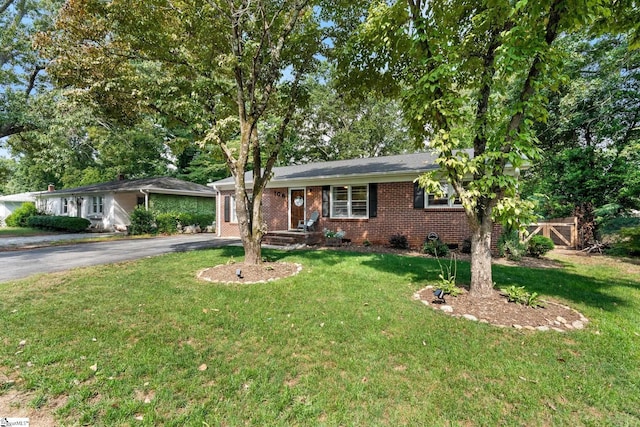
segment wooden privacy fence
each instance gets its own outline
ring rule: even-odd
[[[540,234],[551,239],[557,247],[576,249],[578,248],[578,221],[577,217],[571,217],[567,218],[558,218],[529,225],[527,228],[529,235],[525,237],[524,241],[527,242],[536,234]]]

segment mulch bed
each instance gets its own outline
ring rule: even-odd
[[[548,300],[543,300],[545,307],[539,307],[535,308],[511,302],[496,289],[489,296],[480,300],[470,298],[467,289],[463,289],[462,294],[455,297],[446,296],[446,302],[442,302],[433,295],[433,286],[429,286],[415,293],[414,298],[419,300],[429,307],[453,316],[462,317],[502,327],[513,327],[517,329],[542,330],[555,330],[559,332],[577,329],[583,329],[588,321],[583,315],[567,306]]]
[[[198,274],[199,279],[217,283],[236,284],[265,283],[271,281],[292,276],[297,274],[302,270],[302,266],[299,264],[279,262],[264,262],[260,265],[250,265],[243,263],[233,263],[220,265],[202,270]],[[241,273],[239,278],[237,274],[238,269]]]
[[[555,330],[559,332],[584,328],[589,321],[582,314],[569,307],[550,300],[544,300],[545,307],[534,308],[511,302],[496,289],[491,295],[481,300],[471,299],[467,289],[462,288],[462,294],[456,297],[446,296],[446,304],[434,297],[432,285],[415,293],[414,298],[419,300],[427,306],[446,314],[457,317],[464,317],[471,320],[503,327],[510,327],[527,330]],[[205,269],[198,272],[198,278],[205,281],[226,284],[241,284],[264,283],[298,274],[302,269],[302,265],[282,262],[265,262],[260,265],[248,265],[241,262],[236,262]],[[524,258],[521,262],[515,263],[501,259],[494,259],[494,263],[540,268],[561,268],[562,264],[549,259]],[[362,247],[349,246],[341,248],[330,249],[363,252],[374,252],[393,253],[412,256],[426,256],[413,251],[403,251],[390,248],[376,247]],[[457,259],[464,259],[469,257],[459,253]],[[236,276],[239,269],[242,277]]]

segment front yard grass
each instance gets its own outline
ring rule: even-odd
[[[33,412],[50,411],[64,425],[384,425],[640,425],[640,276],[614,265],[591,268],[567,260],[563,270],[494,266],[494,278],[500,286],[515,285],[570,304],[591,320],[585,330],[566,333],[519,331],[453,318],[430,309],[411,298],[415,291],[436,280],[440,270],[435,260],[405,256],[318,251],[292,252],[264,251],[270,259],[303,264],[300,275],[265,284],[223,285],[196,281],[197,270],[243,257],[241,248],[227,248],[166,255],[133,262],[75,270],[0,285],[0,417],[12,417],[12,407],[3,406],[7,396],[21,396]],[[459,263],[458,283],[469,282],[469,264]]]
[[[38,229],[26,227],[0,227],[0,238],[7,237],[23,237],[54,234],[58,234],[53,232],[49,232]]]

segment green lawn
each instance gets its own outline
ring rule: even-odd
[[[298,276],[266,284],[230,286],[200,282],[194,278],[197,270],[243,257],[241,247],[166,255],[135,262],[77,270],[0,285],[0,398],[23,393],[33,413],[50,411],[64,425],[328,425],[394,426],[399,425],[640,425],[640,277],[636,266],[620,263],[585,266],[566,259],[563,271],[494,266],[494,278],[500,286],[517,285],[570,304],[591,319],[585,330],[567,333],[516,331],[454,318],[430,309],[410,297],[440,272],[434,260],[403,256],[325,251],[291,252],[264,251],[271,258],[303,264],[304,269]],[[469,282],[468,263],[459,263],[459,282]],[[0,406],[0,416],[11,416],[11,408]]]
[[[57,233],[44,231],[40,229],[36,229],[27,227],[0,227],[0,238],[7,237],[22,237],[42,235],[53,234]]]

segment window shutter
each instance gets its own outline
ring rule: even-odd
[[[225,196],[224,199],[224,222],[230,222],[230,196]]]
[[[373,218],[377,217],[377,183],[373,183],[369,184],[369,218]]]
[[[424,209],[425,205],[425,196],[424,189],[419,186],[417,182],[414,182],[414,189],[413,193],[414,203],[414,209]]]
[[[329,217],[330,215],[330,186],[323,186],[322,189],[322,216],[325,217]]]

